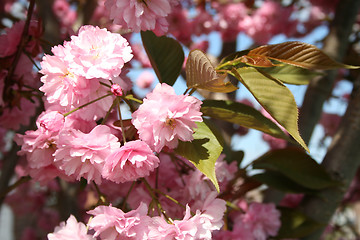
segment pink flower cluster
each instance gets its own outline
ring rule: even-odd
[[[202,208],[197,210],[195,214],[191,213],[190,207],[186,206],[185,215],[182,220],[169,220],[159,216],[151,217],[147,216],[148,210],[147,204],[141,203],[137,209],[125,213],[121,210],[112,206],[98,206],[93,210],[87,212],[95,217],[89,220],[88,228],[95,230],[94,238],[100,236],[100,239],[106,240],[129,239],[143,239],[150,240],[171,239],[180,240],[187,239],[208,240],[212,240],[212,231],[221,229],[223,223],[222,218],[226,208],[224,200],[216,199],[216,193],[211,193],[205,201]],[[55,232],[48,235],[49,240],[64,240],[71,236],[77,239],[93,239],[87,232],[84,224],[78,223],[74,217],[70,216],[66,223],[61,223],[60,226],[55,228]]]
[[[45,55],[41,64],[42,68],[41,72],[44,76],[40,80],[45,84],[39,89],[44,92],[48,103],[47,107],[64,113],[105,95],[108,93],[108,89],[100,83],[111,80],[115,83],[119,84],[124,92],[130,90],[129,86],[124,78],[119,76],[125,63],[131,60],[132,56],[132,51],[126,39],[119,35],[97,27],[89,26],[84,26],[80,28],[78,36],[72,36],[70,41],[58,46],[52,48],[53,56]],[[106,98],[93,104],[85,111],[83,110],[76,113],[80,118],[87,120],[95,120],[102,117],[109,109],[112,103],[112,98]]]

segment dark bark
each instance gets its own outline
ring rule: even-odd
[[[309,85],[300,111],[299,122],[299,126],[302,138],[308,144],[314,129],[320,118],[324,102],[331,96],[332,90],[336,79],[337,71],[333,70],[334,71],[328,71],[325,77],[313,79],[313,80]],[[359,12],[360,2],[359,0],[343,0],[339,2],[334,19],[331,24],[329,34],[324,41],[323,51],[337,61],[342,61],[346,53],[349,43],[348,39],[354,23],[355,23],[357,14]]]
[[[360,150],[358,146],[360,139],[360,79],[359,77],[355,83],[352,98],[349,103],[349,106],[344,116],[341,124],[331,144],[322,164],[334,179],[338,180],[342,185],[338,187],[331,188],[321,191],[318,196],[311,196],[304,199],[302,206],[304,213],[311,217],[318,222],[324,224],[325,227],[342,200],[344,195],[360,164]],[[320,230],[312,235],[303,239],[310,240],[318,240],[323,230]]]

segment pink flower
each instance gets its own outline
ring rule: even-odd
[[[97,183],[101,183],[101,174],[103,166],[105,162],[105,158],[120,145],[117,138],[111,134],[111,131],[109,127],[104,125],[98,125],[88,134],[82,132],[78,130],[68,129],[61,131],[59,137],[57,144],[58,148],[54,154],[55,158],[55,162],[60,169],[64,170],[67,175],[75,177],[78,181],[82,176],[89,182],[93,180]]]
[[[66,54],[62,52],[67,51],[63,46],[56,46],[58,47],[53,47],[52,52],[57,53],[55,56],[45,55],[41,63],[42,70],[40,72],[45,75],[40,80],[45,84],[38,89],[43,92],[44,92],[48,102],[65,107],[67,107],[66,111],[70,110],[71,106],[77,106],[87,102],[82,99],[87,99],[90,94],[94,88],[98,88],[99,83],[95,81],[91,82],[85,78],[74,74],[70,68],[70,63],[64,60]],[[98,86],[94,86],[95,83]]]
[[[70,240],[74,239],[79,240],[95,240],[92,236],[87,234],[87,230],[85,224],[78,222],[77,222],[76,218],[72,215],[71,215],[66,222],[67,223],[61,221],[60,226],[56,227],[54,233],[51,233],[47,235],[48,239],[51,240]]]
[[[144,177],[149,175],[151,171],[158,167],[160,161],[153,153],[149,146],[144,142],[140,140],[126,142],[121,148],[115,151],[106,158],[104,167],[103,172],[103,177],[109,180],[113,181],[117,183],[137,180],[139,178]]]
[[[65,119],[63,115],[57,111],[48,111],[41,113],[38,118],[36,123],[39,130],[40,129],[41,131],[58,132],[63,128],[65,121]]]
[[[140,139],[144,141],[157,152],[160,152],[163,147],[166,146],[172,149],[177,147],[178,144],[178,140],[185,141],[191,141],[193,138],[193,128],[197,127],[196,122],[201,122],[202,120],[200,109],[200,106],[202,102],[194,97],[185,95],[176,95],[174,89],[167,84],[163,83],[164,84],[158,84],[154,90],[146,96],[142,105],[132,115],[133,117],[132,122],[138,131]]]
[[[185,215],[182,220],[174,220],[172,224],[167,223],[163,218],[159,217],[153,217],[150,225],[149,238],[151,240],[163,239],[170,240],[174,239],[179,240],[188,240],[192,239],[203,240],[212,240],[212,231],[220,229],[223,225],[222,218],[226,208],[226,204],[224,200],[216,199],[216,193],[209,196],[206,200],[202,212],[198,210],[194,216],[192,216],[190,208],[187,204],[186,208]]]
[[[74,73],[88,79],[97,78],[112,79],[120,74],[124,64],[133,58],[132,51],[126,39],[119,34],[109,32],[106,28],[102,29],[89,25],[85,25],[80,28],[78,36],[72,36],[69,44],[71,49],[70,54],[65,57],[71,61],[71,67]]]
[[[277,233],[281,225],[280,218],[280,212],[278,211],[273,203],[265,204],[254,202],[249,206],[248,210],[243,217],[243,222],[248,225],[256,240],[266,240],[268,236],[275,236]]]
[[[94,218],[90,221],[89,225],[90,229],[94,229],[95,231],[94,237],[96,237],[100,235],[101,239],[111,240],[120,239],[146,239],[144,237],[147,231],[148,226],[148,222],[150,218],[147,214],[148,209],[146,204],[141,203],[138,208],[129,212],[125,213],[121,210],[117,208],[111,206],[99,206],[92,210],[86,213],[94,215]]]
[[[174,0],[170,1],[166,0],[146,0],[142,1],[134,0],[108,0],[105,2],[105,6],[110,12],[110,18],[113,19],[115,24],[122,25],[123,28],[130,29],[136,32],[159,29],[159,23],[160,25],[160,30],[162,33],[167,31],[167,27],[168,25],[164,19],[171,11],[171,2],[176,2]]]
[[[139,76],[136,81],[136,85],[141,88],[149,88],[151,86],[155,79],[155,76],[149,71],[143,71]]]

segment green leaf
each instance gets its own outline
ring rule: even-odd
[[[293,181],[289,178],[285,176],[280,173],[273,171],[268,171],[268,170],[263,173],[256,174],[252,176],[251,177],[251,178],[256,180],[280,191],[288,193],[299,193],[316,194],[316,191],[306,188]]]
[[[155,35],[152,31],[142,31],[141,36],[143,44],[152,66],[158,78],[161,83],[166,83],[171,86],[174,84],[180,73],[184,62],[184,53],[182,48],[180,44],[174,39],[169,37],[163,36],[159,37]]]
[[[298,125],[298,109],[293,95],[289,89],[280,81],[270,77],[271,76],[265,76],[256,69],[251,67],[243,67],[245,68],[233,69],[232,72],[246,87],[263,107],[280,125],[284,127],[287,132],[306,150],[309,151],[305,143],[299,134]]]
[[[281,213],[281,226],[279,231],[275,239],[294,238],[300,238],[305,237],[324,226],[302,213],[299,210],[295,209],[281,207],[279,209]]]
[[[335,61],[319,49],[313,45],[296,41],[291,42],[287,42],[278,44],[261,46],[251,50],[247,55],[250,56],[263,56],[288,64],[304,68],[311,69],[316,70],[314,69],[322,70],[339,68],[343,68],[356,69],[360,67],[356,66],[353,66],[340,63]]]
[[[289,137],[272,121],[263,115],[258,111],[252,107],[241,103],[231,101],[217,100],[204,100],[202,105],[201,110],[205,116],[209,116],[213,118],[219,119],[237,124],[248,128],[252,128],[263,132],[276,137],[285,139],[289,141]]]
[[[272,150],[257,159],[253,163],[253,169],[263,169],[276,172],[281,174],[290,179],[296,183],[306,188],[316,190],[324,189],[330,187],[339,186],[339,182],[332,179],[328,173],[324,169],[321,165],[320,165],[307,154],[300,149],[296,148],[288,148],[284,149]]]
[[[233,85],[228,81],[225,80],[227,74],[218,74],[215,70],[210,61],[207,57],[202,51],[198,50],[194,50],[190,52],[190,53],[186,63],[186,80],[188,88],[202,89],[214,92],[221,92],[226,93],[234,91],[238,89],[237,87]]]
[[[288,84],[301,85],[305,85],[309,83],[311,79],[315,78],[314,77],[322,75],[321,73],[313,71],[309,71],[309,70],[289,65],[284,65],[284,66],[268,68],[260,69],[258,69],[258,71],[264,74],[268,74],[284,83]]]
[[[198,169],[211,180],[218,192],[219,192],[219,186],[216,178],[215,169],[215,163],[221,153],[223,149],[218,139],[207,125],[205,122],[198,122],[197,125],[198,127],[193,135],[194,139],[190,142],[182,142],[180,141],[178,146],[175,150],[176,153],[188,159]]]

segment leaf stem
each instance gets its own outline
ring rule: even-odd
[[[124,144],[126,143],[126,139],[125,130],[123,123],[121,112],[120,105],[120,98],[118,98],[116,99],[117,103],[118,112],[120,123],[120,125],[122,133],[123,140]]]

